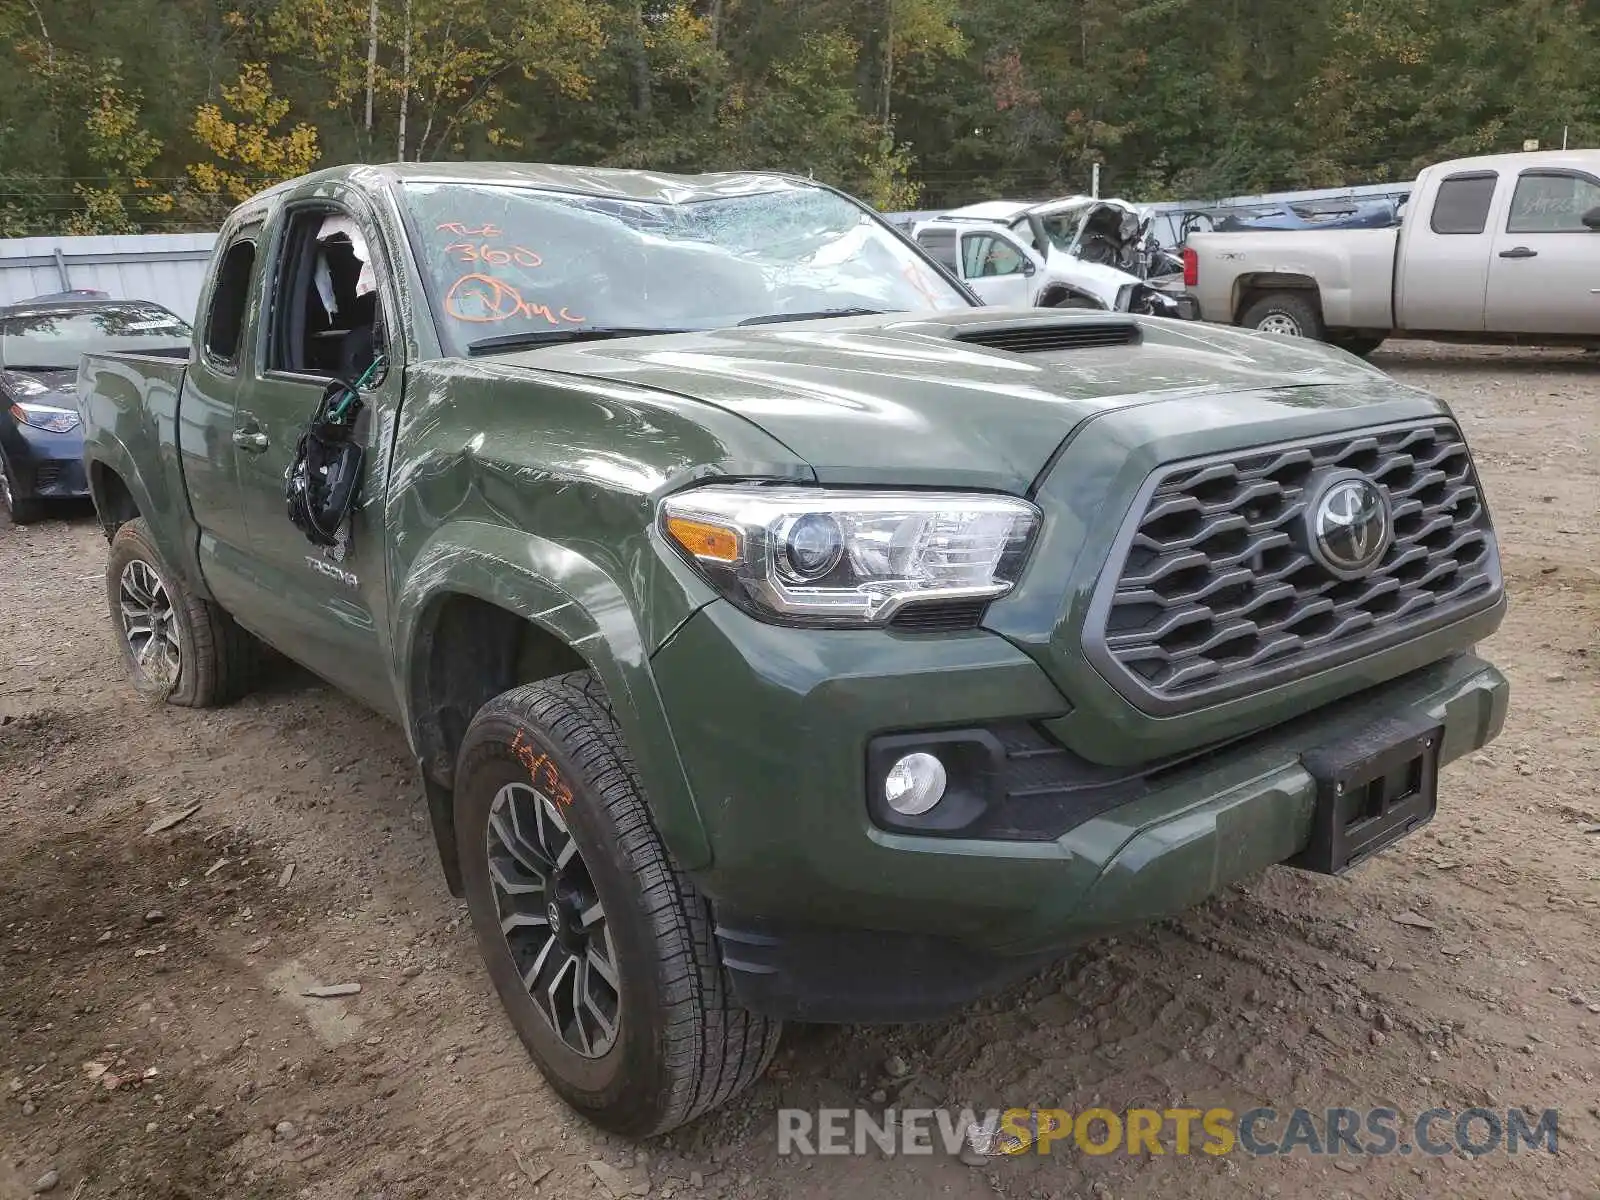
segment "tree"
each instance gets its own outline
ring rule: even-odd
[[[322,161],[506,158],[692,170],[761,167],[811,173],[888,206],[957,204],[992,196],[1041,197],[1085,190],[1098,163],[1105,192],[1137,199],[1208,198],[1254,191],[1408,178],[1421,163],[1465,153],[1519,148],[1524,138],[1593,146],[1600,137],[1600,92],[1590,80],[1600,37],[1600,7],[1584,0],[1305,0],[1293,6],[1261,0],[117,0],[0,0],[0,233],[93,229],[211,227],[237,194]]]
[[[217,103],[202,104],[194,116],[193,135],[219,161],[190,164],[189,173],[200,196],[217,201],[240,202],[268,186],[310,171],[319,156],[317,130],[303,121],[279,130],[290,110],[290,102],[276,96],[267,66],[262,63],[247,63],[233,86],[222,88],[222,97],[238,119],[231,119]]]

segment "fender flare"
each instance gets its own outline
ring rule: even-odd
[[[106,510],[98,468],[114,473],[127,489],[140,515],[149,525],[157,548],[174,559],[168,564],[180,573],[188,586],[203,599],[214,600],[200,565],[198,550],[199,529],[190,510],[187,493],[179,486],[175,502],[168,494],[165,503],[161,502],[136,464],[134,457],[127,447],[108,430],[102,429],[94,441],[84,444],[85,477],[98,518]],[[172,491],[163,476],[160,490],[164,495]]]
[[[641,777],[659,831],[681,868],[692,871],[710,864],[712,851],[679,755],[649,661],[649,652],[626,594],[604,569],[571,549],[539,536],[484,522],[466,520],[447,523],[432,534],[397,587],[393,621],[393,667],[406,730],[414,751],[420,750],[419,716],[415,709],[427,635],[443,601],[451,595],[468,595],[511,612],[554,636],[576,652],[601,681]]]

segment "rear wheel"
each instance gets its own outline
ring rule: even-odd
[[[1293,336],[1324,340],[1325,328],[1313,293],[1308,291],[1281,291],[1264,295],[1252,302],[1241,315],[1240,325],[1260,332],[1284,336]]]
[[[0,455],[0,505],[10,522],[17,525],[30,524],[42,518],[44,510],[44,502],[35,497],[25,497],[18,495],[18,486],[14,479],[8,462]]]
[[[544,1076],[569,1104],[604,1129],[635,1138],[657,1134],[694,1119],[738,1094],[763,1072],[777,1046],[781,1025],[737,1006],[717,954],[708,904],[673,862],[654,827],[634,769],[602,689],[589,673],[581,672],[514,689],[489,702],[471,722],[460,749],[455,786],[458,845],[466,896],[481,952],[512,1025]]]
[[[218,607],[193,593],[179,574],[164,562],[151,539],[146,522],[141,518],[122,524],[112,539],[106,577],[109,610],[121,653],[137,688],[143,693],[183,707],[209,707],[229,702],[247,689],[259,657],[259,644]]]

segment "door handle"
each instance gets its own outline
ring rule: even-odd
[[[247,420],[245,424],[233,432],[232,439],[235,446],[249,453],[261,453],[267,449],[269,441],[267,436],[253,418]]]
[[[1520,246],[1512,249],[1500,252],[1498,257],[1509,259],[1523,259],[1536,257],[1538,252],[1525,246]]]

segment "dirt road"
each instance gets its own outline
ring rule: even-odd
[[[1600,743],[1600,365],[1593,356],[1419,348],[1378,356],[1397,376],[1446,396],[1469,430],[1501,533],[1513,609],[1488,651],[1513,679],[1512,717],[1500,742],[1447,771],[1439,819],[1393,851],[1341,881],[1276,870],[1180,921],[1094,946],[1002,999],[943,1024],[912,1029],[792,1029],[768,1079],[733,1109],[641,1149],[596,1134],[553,1100],[501,1019],[459,906],[444,891],[402,735],[296,669],[280,670],[264,691],[229,709],[200,713],[144,704],[122,678],[103,611],[104,542],[86,515],[0,533],[0,903],[0,1197],[26,1196],[53,1171],[55,1196],[405,1198],[649,1196],[834,1198],[1598,1196],[1600,1181],[1600,834]],[[901,1104],[1309,1107],[1560,1109],[1560,1153],[1360,1160],[1086,1156],[1071,1152],[971,1167],[949,1157],[777,1158],[776,1108]],[[308,986],[360,983],[359,995],[310,999]],[[195,805],[192,817],[161,833],[146,827]]]

